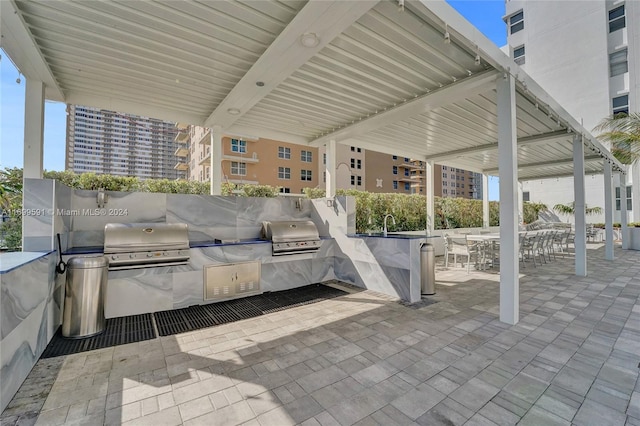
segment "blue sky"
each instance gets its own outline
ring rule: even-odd
[[[0,66],[0,168],[9,167],[23,167],[24,103],[25,79],[21,76],[21,83],[17,85],[18,72],[9,59],[3,50]],[[506,30],[502,19],[505,9],[503,0],[464,0],[448,2],[491,40],[499,46],[506,44]],[[51,102],[47,102],[45,109],[44,166],[46,170],[64,170],[65,154],[66,114],[64,104]],[[489,197],[492,201],[498,199],[497,178],[490,178]]]

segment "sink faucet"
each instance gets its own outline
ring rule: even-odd
[[[390,217],[392,221],[393,225],[396,225],[396,221],[392,214],[388,214],[384,216],[383,227],[383,236],[387,237],[387,219]]]

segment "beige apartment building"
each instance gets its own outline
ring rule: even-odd
[[[306,188],[324,187],[326,180],[325,168],[326,162],[325,148],[313,148],[261,138],[243,138],[225,134],[222,139],[222,165],[223,181],[238,184],[261,184],[281,187],[283,193],[299,194]],[[379,153],[353,146],[337,144],[336,188],[385,193],[426,194],[425,175],[425,163],[419,160]],[[175,169],[187,173],[188,180],[209,181],[210,147],[210,134],[207,128],[177,123],[178,133],[175,140],[178,145],[175,154],[178,159]],[[468,171],[435,164],[434,177],[435,196],[471,198],[481,199],[482,183],[481,175]]]
[[[318,166],[318,149],[262,138],[239,137],[232,135],[222,135],[222,181],[240,185],[251,184],[271,185],[281,187],[281,193],[301,194],[305,188],[314,188],[319,185]],[[174,168],[188,172],[188,180],[208,181],[210,170],[210,147],[211,139],[209,130],[199,126],[191,126],[178,123],[179,132],[175,140],[180,145],[175,154],[179,160]]]
[[[426,195],[425,170],[425,162],[399,156],[385,154],[346,145],[338,145],[337,150],[338,163],[337,168],[337,188],[364,190],[371,192],[417,194]],[[482,179],[481,174],[437,164],[434,167],[434,195],[444,197],[457,197],[473,199],[482,199]],[[320,170],[324,169],[324,162],[320,166]],[[320,151],[324,155],[322,147]]]

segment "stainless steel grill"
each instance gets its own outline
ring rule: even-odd
[[[297,220],[299,221],[269,221],[263,222],[262,231],[262,237],[272,242],[272,255],[282,255],[313,252],[318,251],[322,243],[316,225],[311,221]]]
[[[187,224],[179,223],[140,223],[118,224],[113,223],[105,225],[104,242],[104,254],[109,258],[109,270],[116,270],[185,264],[188,262],[190,255],[189,251],[188,228]]]

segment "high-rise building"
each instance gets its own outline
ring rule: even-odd
[[[518,64],[590,131],[604,118],[620,112],[640,112],[640,1],[613,1],[607,0],[554,2],[530,0],[507,0],[505,20],[507,28],[509,53]],[[561,178],[523,182],[524,198],[552,206],[559,203],[566,204],[573,201],[573,178]],[[636,163],[627,179],[628,185],[627,204],[635,222],[640,220],[640,171]],[[604,206],[604,181],[601,175],[586,178],[586,203],[590,206]],[[616,189],[616,211],[613,219],[619,222],[620,192]],[[589,222],[604,222],[603,214],[588,217]]]
[[[164,178],[173,179],[185,177],[184,173],[174,168],[176,161],[174,140],[177,130],[174,123],[101,109],[75,105],[67,105],[67,114],[66,169],[79,173],[90,172],[144,178]]]

